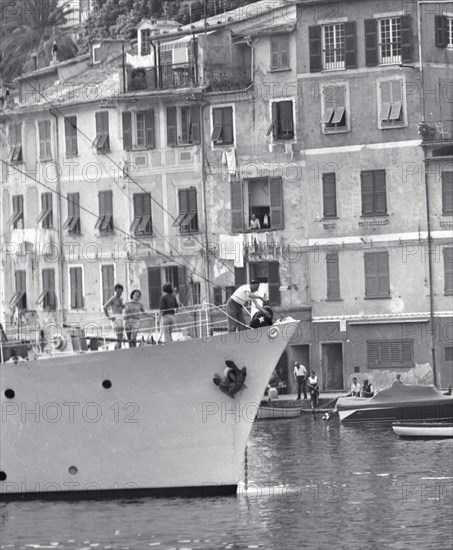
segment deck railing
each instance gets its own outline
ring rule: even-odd
[[[420,123],[418,131],[424,143],[436,143],[453,142],[453,119],[445,119],[438,121],[425,121]]]

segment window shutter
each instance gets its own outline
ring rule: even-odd
[[[75,115],[70,117],[64,117],[65,132],[66,152],[66,156],[77,155],[77,146],[77,136],[76,119]]]
[[[234,267],[235,282],[235,286],[238,287],[242,285],[247,283],[247,272],[246,267],[238,268],[239,267]]]
[[[187,300],[188,295],[187,290],[186,270],[185,266],[178,266],[178,282],[179,298],[182,304],[185,305]]]
[[[453,247],[448,247],[443,249],[444,263],[444,290],[445,294],[449,295],[453,294]]]
[[[401,366],[413,366],[414,364],[414,357],[413,340],[409,340],[401,342],[401,349],[402,361],[403,365]]]
[[[399,341],[391,341],[390,343],[391,355],[391,364],[394,365],[400,365],[402,362],[402,348],[401,344],[403,344]]]
[[[144,214],[143,209],[142,194],[135,194],[133,195],[134,213],[134,217],[142,216]]]
[[[82,269],[83,268],[80,267],[76,268],[76,276],[77,298],[77,307],[82,308],[84,304],[83,301],[83,296],[82,275]]]
[[[374,180],[374,193],[375,197],[374,212],[376,214],[387,214],[386,193],[386,183],[385,170],[378,170],[373,172]]]
[[[176,115],[176,107],[167,107],[166,111],[167,117],[167,146],[176,146],[177,142],[177,138]]]
[[[269,279],[268,277],[269,297],[269,302],[271,306],[276,305],[280,305],[281,301],[280,293],[279,286],[280,288],[279,267],[279,262],[269,262],[268,267]]]
[[[105,202],[106,214],[109,215],[113,215],[113,195],[112,191],[106,191],[105,194]]]
[[[411,17],[408,15],[402,15],[401,18],[401,55],[402,63],[410,63],[413,61],[412,52],[411,29]]]
[[[322,69],[322,63],[321,40],[321,26],[309,26],[309,48],[310,68],[310,72],[320,72]]]
[[[189,188],[188,193],[188,211],[191,212],[197,212],[197,192],[196,188]]]
[[[100,136],[102,133],[102,113],[100,112],[96,112],[95,115],[96,135],[96,136]]]
[[[271,61],[270,65],[271,69],[278,69],[279,67],[279,38],[274,36],[275,37],[271,37],[270,43],[271,47]]]
[[[447,29],[448,21],[446,16],[440,15],[435,15],[435,36],[436,46],[444,49],[447,45]]]
[[[378,266],[377,255],[374,253],[365,253],[364,257],[365,267],[365,297],[374,297],[378,296]]]
[[[130,151],[132,148],[132,137],[131,116],[131,112],[126,111],[122,113],[123,138],[123,149],[126,151]]]
[[[328,218],[337,217],[336,204],[336,173],[322,173],[323,193],[323,217]]]
[[[374,185],[373,172],[366,171],[361,173],[361,187],[362,209],[362,215],[369,215],[374,213]]]
[[[356,22],[347,22],[344,24],[345,34],[345,68],[350,69],[357,68],[357,52],[356,29]]]
[[[195,143],[200,143],[200,116],[199,109],[198,105],[193,105],[191,108],[191,113],[192,135],[192,143],[197,144]]]
[[[381,101],[379,117],[380,121],[388,121],[390,114],[391,107],[392,103],[392,81],[385,81],[380,83]]]
[[[109,114],[107,111],[103,111],[99,114],[101,114],[101,130],[104,135],[108,135],[109,133]]]
[[[339,258],[337,252],[332,252],[326,255],[327,288],[327,298],[330,300],[336,300],[340,299],[340,290],[339,267]]]
[[[154,112],[152,109],[145,111],[145,140],[147,148],[154,148],[155,144],[154,127]]]
[[[282,182],[281,178],[270,178],[269,181],[270,205],[270,227],[273,229],[283,229],[283,207],[282,186]]]
[[[232,232],[240,232],[244,230],[244,214],[243,199],[243,195],[242,180],[236,180],[238,181],[233,180],[231,183],[231,200]]]
[[[380,359],[380,365],[378,366],[385,367],[390,367],[391,365],[391,343],[388,341],[383,341],[379,343]]]
[[[453,171],[443,171],[441,175],[442,181],[442,215],[453,215]]]
[[[280,67],[283,68],[289,68],[289,36],[287,35],[280,38]]]
[[[370,342],[367,342],[367,346],[368,366],[370,367],[374,367],[378,366],[379,362],[379,342],[372,341],[368,341]]]
[[[378,52],[377,29],[377,20],[373,19],[369,19],[364,21],[365,33],[365,56],[366,66],[374,66],[378,65]]]
[[[387,252],[380,252],[377,256],[378,280],[378,296],[390,296],[389,279],[389,258]]]
[[[184,214],[189,212],[189,196],[188,189],[181,189],[178,191],[179,207],[179,215]]]
[[[155,268],[148,268],[148,278],[149,300],[149,305],[150,309],[158,309],[161,295],[161,271],[159,267]]]

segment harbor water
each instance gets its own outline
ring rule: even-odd
[[[46,501],[0,503],[0,548],[29,548],[137,550],[152,549],[241,549],[254,548],[278,550],[338,548],[345,549],[414,549],[440,550],[453,548],[453,440],[407,440],[396,438],[390,427],[366,424],[349,426],[340,425],[338,418],[323,421],[322,414],[304,414],[300,418],[255,422],[248,448],[246,469],[247,491],[242,484],[237,496],[200,499],[162,498],[119,499],[107,501],[52,502]]]

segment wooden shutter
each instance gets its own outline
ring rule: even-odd
[[[401,18],[401,55],[402,63],[411,63],[413,60],[412,51],[411,28],[411,17],[408,15],[402,15]]]
[[[330,300],[336,300],[340,299],[340,289],[339,266],[339,258],[337,252],[331,252],[326,255],[326,262],[327,284],[327,298]]]
[[[187,189],[181,189],[178,191],[179,207],[179,213],[180,215],[189,213],[189,190]]]
[[[365,56],[366,66],[374,66],[378,65],[378,51],[377,28],[377,20],[373,19],[369,19],[364,21],[365,38]]]
[[[344,26],[345,32],[345,68],[348,69],[357,68],[357,51],[356,28],[356,22],[345,22]]]
[[[270,68],[273,69],[278,69],[279,67],[279,41],[278,37],[275,36],[270,38],[270,47],[271,51],[270,53],[271,59]]]
[[[188,207],[189,205],[188,211],[191,212],[197,212],[197,192],[196,188],[192,187],[188,189]]]
[[[321,38],[321,26],[309,26],[309,48],[310,68],[310,72],[320,72],[322,69],[322,61]]]
[[[322,173],[323,193],[323,217],[328,218],[337,217],[336,202],[336,173]]]
[[[362,171],[361,174],[361,187],[362,209],[362,215],[370,215],[374,214],[374,180],[372,171]]]
[[[177,136],[176,107],[167,107],[166,111],[167,125],[167,146],[176,146],[177,142]]]
[[[195,105],[191,106],[191,113],[192,135],[192,143],[197,144],[195,143],[200,143],[200,113],[198,105]]]
[[[282,182],[281,178],[270,178],[269,181],[270,207],[270,227],[273,229],[283,229],[283,207],[282,186]]]
[[[373,172],[374,180],[374,214],[387,214],[386,195],[386,183],[385,170],[377,170]]]
[[[378,262],[376,253],[365,253],[364,257],[365,273],[365,297],[378,297]]]
[[[379,365],[379,360],[380,356],[379,351],[379,342],[373,341],[368,341],[367,344],[367,358],[368,366],[371,367],[375,367]]]
[[[289,68],[290,65],[289,60],[289,37],[290,36],[287,35],[280,37],[280,67],[283,68]]]
[[[103,113],[101,112],[96,112],[95,115],[96,136],[97,137],[101,135],[102,135],[102,128],[103,126],[102,121],[102,117]]]
[[[392,81],[385,81],[380,83],[380,90],[381,100],[379,118],[382,121],[387,121],[389,120],[392,103]]]
[[[448,21],[446,16],[440,15],[435,15],[435,36],[436,46],[444,49],[447,45],[447,29]]]
[[[243,194],[242,180],[231,180],[231,210],[232,228],[232,232],[240,232],[244,230],[244,217]]]
[[[402,366],[410,366],[408,367],[414,366],[414,357],[413,340],[406,340],[401,342],[401,350],[402,362]]]
[[[54,310],[56,306],[55,283],[55,273],[54,269],[43,269],[42,274],[43,288],[42,288],[45,295],[43,307],[50,310]]]
[[[382,297],[388,296],[390,295],[389,278],[389,258],[387,252],[378,252],[377,255],[378,282],[378,295]]]
[[[247,272],[246,267],[239,268],[234,266],[235,286],[237,287],[247,283]]]
[[[445,294],[449,295],[453,294],[453,247],[447,247],[443,249],[444,263],[444,290]]]
[[[149,305],[150,309],[158,309],[161,295],[161,271],[159,267],[155,268],[148,268],[148,278],[149,300]]]
[[[37,152],[36,147],[36,128],[34,122],[26,122],[24,129],[24,139],[23,156],[25,163],[25,167],[28,172],[34,172],[36,169]]]
[[[77,155],[78,151],[77,142],[77,116],[64,117],[65,132],[66,152],[66,156],[72,156]]]
[[[132,129],[131,112],[124,111],[122,114],[123,141],[123,149],[126,151],[130,151],[132,148]]]
[[[184,306],[186,302],[188,297],[187,286],[186,272],[186,268],[183,266],[178,266],[177,270],[178,276],[178,282],[177,284],[179,292],[179,299]]]
[[[152,109],[145,111],[145,142],[147,148],[154,148],[155,144],[154,116],[154,112]]]
[[[101,267],[102,274],[102,278],[103,304],[105,304],[114,293],[114,269],[113,265],[105,265]]]
[[[276,305],[280,305],[281,301],[280,293],[279,262],[269,262],[268,267],[269,279],[268,277],[269,297],[269,302],[271,306]]]
[[[142,216],[144,214],[143,207],[143,199],[142,201],[143,194],[134,194],[133,197],[134,213],[134,217]]]
[[[453,215],[453,171],[443,171],[441,175],[442,181],[442,215]]]
[[[382,367],[390,367],[391,365],[391,345],[390,341],[383,341],[379,342],[379,353],[380,357],[379,366]]]

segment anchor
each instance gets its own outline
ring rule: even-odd
[[[245,388],[246,371],[246,367],[238,368],[234,362],[230,360],[226,360],[225,362],[227,366],[222,376],[217,373],[214,376],[213,380],[222,392],[232,398],[241,390]]]

